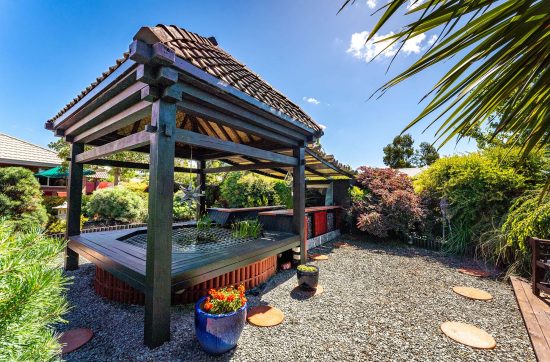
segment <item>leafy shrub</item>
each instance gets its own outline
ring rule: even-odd
[[[61,316],[67,309],[67,303],[62,295],[64,291],[67,281],[56,262],[57,255],[63,250],[62,240],[49,238],[36,231],[31,231],[26,233],[14,232],[12,223],[0,220],[0,361],[44,361],[55,360],[60,352],[60,347],[54,335],[53,324],[62,321]]]
[[[503,169],[513,169],[514,172],[524,177],[526,186],[530,188],[539,188],[545,183],[550,172],[550,158],[546,155],[544,150],[536,152],[532,152],[527,155],[524,154],[520,148],[490,147],[482,151],[481,155],[486,158],[499,167]]]
[[[541,199],[540,191],[529,192],[515,200],[500,229],[493,230],[482,236],[482,242],[480,246],[481,255],[490,260],[509,269],[507,274],[516,274],[529,275],[531,271],[531,251],[527,243],[527,237],[535,237],[543,239],[550,239],[550,196],[547,194]]]
[[[356,225],[361,230],[378,237],[387,237],[391,234],[402,237],[408,237],[411,231],[418,227],[424,215],[421,205],[419,196],[415,194],[411,180],[404,174],[392,169],[372,168],[363,166],[358,169],[357,182],[360,186],[361,190],[352,189],[352,211],[356,218]]]
[[[47,218],[46,208],[42,203],[42,194],[39,183],[30,170],[19,167],[8,167],[4,168],[0,168],[0,217],[9,219],[14,221],[14,227],[17,229],[27,229],[46,226]]]
[[[146,203],[138,194],[118,185],[117,187],[103,189],[95,191],[92,195],[87,206],[89,213],[97,217],[109,220],[113,220],[125,222],[136,222],[143,221],[146,217],[147,212]]]
[[[290,197],[290,189],[282,182],[277,182],[272,179],[252,173],[240,172],[234,172],[227,175],[220,187],[220,192],[223,202],[229,207],[252,207],[274,205],[284,203],[288,205]]]
[[[185,221],[194,219],[196,214],[196,208],[193,206],[191,206],[187,203],[181,201],[183,195],[183,191],[179,191],[174,195],[173,208],[173,215],[174,219],[179,220]]]
[[[257,238],[261,236],[262,232],[263,225],[259,221],[258,219],[253,219],[249,220],[241,220],[233,223],[231,227],[233,236],[239,238]]]
[[[507,211],[513,199],[523,193],[526,187],[526,177],[518,173],[511,168],[504,167],[493,160],[477,153],[467,155],[447,157],[440,159],[419,175],[415,183],[415,188],[419,191],[426,203],[437,205],[443,197],[449,202],[448,213],[451,226],[449,237],[445,242],[444,246],[447,251],[460,254],[473,249],[478,237],[493,224],[498,224]],[[440,214],[441,210],[436,206],[437,210],[433,215]]]

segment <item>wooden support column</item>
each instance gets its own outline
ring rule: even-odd
[[[204,195],[206,191],[206,175],[204,171],[206,167],[206,161],[198,161],[198,168],[199,172],[197,174],[197,183],[199,187],[199,192]],[[206,198],[207,197],[203,196],[199,198],[199,202],[197,206],[197,221],[201,217],[206,214]]]
[[[67,201],[67,214],[66,239],[68,240],[70,236],[80,235],[81,200],[82,202],[83,170],[83,164],[76,163],[76,155],[82,153],[84,150],[84,144],[80,143],[73,143],[71,146],[71,160],[69,166],[69,171]],[[65,257],[64,266],[65,270],[74,270],[78,269],[79,263],[79,255],[67,246],[65,248]]]
[[[307,236],[304,229],[305,223],[305,148],[303,144],[301,146],[293,148],[293,156],[297,161],[297,165],[293,167],[293,220],[294,232],[300,236],[300,258],[301,264],[305,264],[307,260],[307,251],[306,240]]]
[[[152,126],[156,126],[156,132],[150,135],[150,171],[147,240],[146,269],[144,337],[145,343],[150,348],[158,347],[170,339],[171,276],[172,254],[173,193],[174,175],[174,162],[175,142],[173,137],[176,119],[176,105],[162,100],[158,100],[153,103],[151,121]]]

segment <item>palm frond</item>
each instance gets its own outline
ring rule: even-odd
[[[511,145],[521,145],[525,153],[538,148],[547,147],[550,137],[550,0],[429,0],[407,11],[404,15],[415,19],[394,35],[381,40],[399,44],[398,53],[407,40],[430,31],[439,30],[439,39],[422,56],[407,69],[386,83],[375,92],[381,95],[389,89],[436,64],[454,58],[455,63],[422,99],[430,97],[430,101],[421,113],[408,124],[403,132],[435,113],[435,118],[427,127],[439,124],[435,134],[442,145],[454,138],[463,138],[470,131],[498,114],[498,122],[494,136],[501,133],[511,135],[506,141]],[[399,15],[408,2],[404,0],[393,0],[384,6],[384,10],[369,34],[368,41],[391,19]],[[345,1],[343,9],[354,1]]]

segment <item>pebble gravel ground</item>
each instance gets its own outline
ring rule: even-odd
[[[89,344],[63,357],[68,361],[318,361],[535,361],[535,357],[512,291],[508,284],[492,279],[480,279],[458,273],[455,268],[475,266],[474,262],[445,255],[441,253],[399,245],[377,244],[342,237],[339,241],[348,241],[352,246],[333,249],[330,244],[317,248],[312,252],[329,254],[329,260],[313,262],[320,267],[320,283],[325,288],[322,294],[305,300],[292,292],[297,283],[294,271],[280,272],[248,298],[251,305],[269,304],[282,310],[287,318],[281,325],[271,328],[245,327],[237,348],[220,357],[211,357],[202,352],[194,335],[192,306],[174,307],[172,311],[172,340],[153,351],[143,346],[143,307],[127,306],[106,301],[94,294],[92,287],[94,268],[90,263],[83,264],[79,270],[67,273],[75,279],[67,293],[72,308],[66,316],[68,323],[59,326],[58,331],[81,327],[91,328],[95,334]],[[495,350],[477,350],[458,344],[441,333],[439,326],[444,321],[459,321],[476,325],[491,334],[498,341]],[[457,295],[450,289],[456,285],[476,287],[491,293],[495,299],[489,302],[473,301]]]

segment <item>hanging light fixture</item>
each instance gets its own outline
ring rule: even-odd
[[[178,197],[178,201],[181,203],[185,203],[191,207],[195,204],[199,203],[201,197],[205,197],[205,193],[200,191],[200,185],[194,187],[191,178],[187,187],[182,185],[179,187],[182,192],[182,196]],[[190,161],[189,168],[192,174],[193,155],[192,157],[192,147],[191,145]]]

